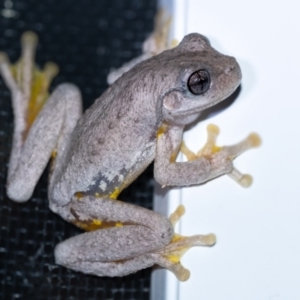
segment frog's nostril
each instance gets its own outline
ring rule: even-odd
[[[228,66],[225,70],[225,73],[228,74],[229,74],[233,71],[235,70],[235,66],[233,65]]]

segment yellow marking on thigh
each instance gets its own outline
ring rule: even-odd
[[[92,219],[90,220],[83,221],[77,220],[73,221],[73,224],[78,227],[88,232],[97,230],[102,229],[116,227],[124,227],[122,226],[126,225],[121,222],[109,221],[105,221],[97,219]]]
[[[102,223],[102,221],[101,220],[93,219],[92,221],[94,225],[100,226]]]
[[[81,200],[84,196],[85,195],[81,192],[77,192],[73,195],[78,199],[76,200]]]
[[[121,191],[120,188],[115,188],[115,189],[109,196],[109,198],[116,200]]]
[[[111,193],[107,195],[98,193],[98,192],[93,195],[97,198],[109,198],[113,200],[116,200],[121,191],[121,189],[119,188],[115,188],[115,190]],[[78,199],[76,200],[80,200],[84,197],[89,195],[90,194],[85,194],[85,192],[77,192],[73,195]]]

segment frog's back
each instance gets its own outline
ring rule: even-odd
[[[56,168],[51,185],[53,190],[52,197],[55,198],[55,193],[68,201],[74,193],[79,192],[103,195],[110,195],[122,189],[132,182],[151,162],[154,158],[155,154],[157,132],[163,120],[163,109],[162,104],[163,98],[171,93],[174,97],[167,103],[167,107],[176,110],[177,105],[180,112],[180,106],[196,106],[203,101],[190,101],[194,98],[187,88],[186,83],[187,77],[193,72],[200,69],[218,54],[216,52],[210,53],[209,46],[202,36],[196,34],[188,36],[179,46],[151,58],[137,65],[122,76],[116,81],[108,89],[86,112],[79,121],[69,142],[68,147],[61,156],[61,164]],[[200,109],[191,111],[196,116],[202,110]],[[196,49],[198,43],[203,51]],[[204,100],[213,103],[210,99]],[[173,95],[179,95],[178,99]]]
[[[73,133],[68,147],[62,155],[61,163],[53,177],[53,183],[54,199],[56,193],[68,198],[77,192],[83,192],[89,194],[96,194],[100,196],[107,196],[114,195],[128,185],[153,161],[155,154],[156,131],[160,121],[156,116],[156,106],[152,104],[153,94],[140,89],[146,89],[135,84],[124,84],[122,77],[100,97],[95,102],[85,113],[78,123]]]

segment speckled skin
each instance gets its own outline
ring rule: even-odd
[[[128,185],[156,158],[156,165],[155,169],[159,174],[161,169],[166,178],[159,178],[159,182],[163,185],[187,185],[202,182],[210,178],[206,167],[202,178],[200,168],[196,172],[197,182],[190,182],[191,172],[190,168],[185,172],[187,183],[169,182],[169,174],[160,165],[167,156],[165,144],[156,155],[157,133],[163,122],[171,124],[168,131],[180,135],[184,125],[196,119],[202,110],[221,101],[235,90],[239,84],[241,77],[241,72],[234,58],[222,55],[211,48],[203,37],[197,34],[193,34],[186,37],[177,48],[165,52],[141,63],[126,73],[109,88],[85,113],[78,123],[73,133],[67,151],[57,158],[58,162],[50,186],[50,197],[52,201],[60,205],[67,204],[75,193],[79,191],[88,194],[110,195],[116,188],[122,189]],[[195,96],[187,90],[187,79],[191,73],[204,67],[209,70],[212,79],[211,88],[205,95]]]
[[[0,55],[1,73],[12,92],[16,126],[7,185],[8,196],[15,201],[23,202],[28,200],[53,151],[57,153],[52,166],[49,188],[49,198],[50,208],[67,220],[77,225],[116,222],[109,228],[99,229],[76,236],[61,243],[54,249],[57,263],[76,270],[101,276],[122,276],[157,263],[176,272],[178,265],[170,260],[166,254],[173,246],[174,231],[171,222],[163,216],[143,208],[115,200],[120,191],[126,187],[154,160],[155,178],[161,185],[181,186],[201,183],[232,170],[232,163],[225,149],[208,157],[200,157],[195,160],[182,163],[176,162],[171,158],[178,153],[185,125],[195,120],[203,110],[221,101],[232,93],[240,84],[241,72],[235,59],[221,54],[212,48],[206,38],[198,34],[190,34],[175,48],[171,49],[138,64],[122,76],[81,116],[81,98],[79,90],[71,84],[65,84],[57,87],[37,117],[24,141],[23,133],[26,114],[18,109],[25,97],[20,88],[15,86],[7,68],[7,61]],[[207,69],[211,78],[210,88],[202,95],[196,96],[189,91],[187,84],[189,76],[198,69]]]

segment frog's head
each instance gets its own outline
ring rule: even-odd
[[[177,47],[161,54],[165,56],[164,60],[169,62],[167,69],[169,75],[167,79],[169,84],[161,96],[163,115],[163,119],[168,122],[179,125],[185,125],[195,120],[203,110],[218,103],[226,98],[234,92],[239,85],[242,77],[240,68],[235,58],[221,54],[212,48],[207,38],[197,33],[193,33],[186,36]]]

